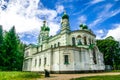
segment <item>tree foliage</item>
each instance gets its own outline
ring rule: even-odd
[[[98,47],[103,54],[104,56],[105,65],[110,65],[114,68],[116,68],[120,65],[119,61],[120,63],[120,51],[119,42],[115,40],[114,39],[112,36],[110,36],[105,39],[101,40],[97,40],[97,43]]]
[[[21,70],[22,68],[23,55],[24,51],[24,45],[21,43],[19,38],[15,31],[15,27],[13,26],[7,33],[6,31],[3,38],[5,39],[3,39],[2,54],[2,65],[0,65],[1,70]]]
[[[0,62],[4,62],[3,61],[3,54],[2,56],[3,52],[3,32],[1,24],[0,27]],[[1,63],[0,66],[4,65]]]

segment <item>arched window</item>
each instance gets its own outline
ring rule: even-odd
[[[93,49],[93,58],[94,64],[97,64],[96,57],[95,49]]]
[[[82,45],[81,38],[80,34],[77,38],[77,45]]]
[[[54,44],[54,48],[56,48],[56,44]]]
[[[89,38],[89,44],[91,44],[91,38]]]
[[[47,59],[45,56],[44,61],[44,65],[46,65]]]
[[[58,48],[60,46],[60,42],[58,42]]]
[[[75,37],[72,37],[72,45],[75,46],[76,45],[75,42]]]
[[[85,36],[84,39],[84,45],[87,45],[87,41]]]

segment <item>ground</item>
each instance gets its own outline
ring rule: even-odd
[[[108,73],[90,73],[76,74],[50,74],[50,77],[48,78],[43,78],[38,80],[69,80],[73,78],[85,77],[90,76],[96,76],[109,75],[120,75],[120,72],[110,72]]]
[[[44,78],[44,74],[43,74],[36,72],[27,72],[13,71],[0,71],[0,80],[68,80],[72,79],[75,80],[73,79],[82,77],[93,76],[99,76],[97,77],[101,76],[105,76],[103,77],[106,78],[101,80],[120,80],[120,76],[119,78],[120,74],[120,70],[116,71],[108,72],[94,73],[88,73],[74,74],[50,74],[50,77],[46,78]],[[83,79],[86,80],[99,80],[95,78],[93,79]],[[105,75],[110,75],[106,77]],[[117,75],[115,76],[110,76],[112,75]],[[80,79],[80,80],[84,80],[82,79],[84,78]]]

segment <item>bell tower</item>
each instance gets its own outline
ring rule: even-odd
[[[49,37],[50,28],[47,26],[46,21],[45,19],[43,22],[43,26],[41,26],[40,35],[39,33],[38,42],[40,44],[42,44],[43,41],[48,39]]]
[[[61,26],[61,33],[69,33],[70,29],[69,21],[69,17],[66,12],[65,10],[64,13],[62,17]]]

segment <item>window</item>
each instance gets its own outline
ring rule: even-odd
[[[37,64],[37,59],[35,59],[35,68]]]
[[[64,55],[64,64],[69,64],[69,62],[68,55]]]
[[[46,56],[44,59],[44,65],[46,65]]]
[[[77,45],[82,45],[81,38],[80,34],[79,36],[78,34],[77,41]]]
[[[87,41],[85,36],[84,39],[84,45],[87,45]]]
[[[91,39],[89,37],[89,44],[91,44]]]
[[[82,45],[81,40],[82,39],[78,39],[77,43],[78,45]]]
[[[41,59],[39,59],[39,67],[41,64]]]
[[[43,45],[41,45],[41,52],[43,48]]]
[[[25,57],[28,57],[29,56],[29,52],[28,51],[25,53]]]
[[[60,46],[60,42],[58,42],[58,48]]]
[[[56,48],[56,44],[54,44],[54,48]]]
[[[75,46],[75,37],[72,37],[72,45]]]
[[[93,49],[93,60],[94,64],[97,64],[96,57],[95,49]]]
[[[24,69],[27,70],[28,68],[28,61],[25,61],[24,64]]]

